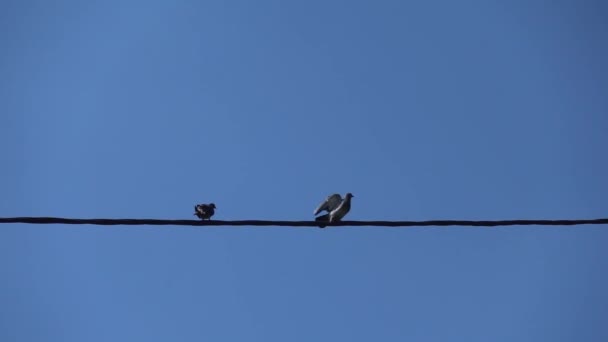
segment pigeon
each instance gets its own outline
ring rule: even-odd
[[[209,203],[211,204],[198,204],[194,206],[195,211],[194,215],[203,220],[207,219],[208,221],[214,215],[216,207],[214,203]]]
[[[318,208],[314,211],[314,215],[317,215],[324,210],[328,213],[315,218],[315,221],[320,222],[334,222],[339,221],[349,212],[351,205],[351,198],[354,197],[351,193],[346,193],[344,200],[339,194],[335,194],[328,196],[324,202],[320,204]],[[320,225],[320,228],[324,228],[326,225]]]
[[[351,198],[355,197],[350,193],[346,193],[345,197],[338,207],[333,210],[329,213],[329,222],[335,222],[339,221],[350,211],[351,205]]]

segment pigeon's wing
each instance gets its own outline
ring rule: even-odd
[[[206,204],[202,204],[198,207],[200,208],[200,212],[204,215],[207,216],[211,214],[213,210],[214,209],[209,206],[211,205]]]
[[[339,206],[342,201],[341,195],[337,194],[333,194],[333,195],[328,196],[325,201],[320,204],[314,212],[314,215],[318,215],[321,211],[325,210],[328,212],[330,212],[334,210]]]
[[[338,194],[334,194],[330,196],[329,196],[326,201],[327,201],[327,211],[329,212],[337,208],[343,201],[342,197]]]

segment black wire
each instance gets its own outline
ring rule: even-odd
[[[164,225],[187,226],[277,226],[300,227],[319,227],[320,222],[310,221],[280,221],[258,220],[238,220],[234,221],[212,220],[201,221],[197,220],[144,219],[84,219],[49,217],[22,217],[0,218],[0,223],[48,224],[72,224],[109,225]],[[608,224],[608,218],[600,219],[558,220],[488,220],[484,221],[462,220],[440,220],[418,221],[343,221],[332,223],[322,222],[322,224],[329,227],[336,226],[364,226],[387,227],[417,227],[440,226],[462,226],[483,227],[536,225],[549,226],[595,225]]]

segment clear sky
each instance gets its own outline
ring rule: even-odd
[[[44,1],[0,1],[0,216],[52,216],[90,218],[193,218],[194,203],[216,202],[216,219],[308,220],[321,200],[333,192],[355,194],[349,220],[502,219],[600,218],[608,216],[608,38],[608,3],[599,0],[543,1],[528,0],[302,1]],[[44,226],[0,225],[0,341],[608,341],[608,227],[408,228],[246,228]]]

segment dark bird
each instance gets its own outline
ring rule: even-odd
[[[314,212],[314,216],[325,210],[329,213],[322,215],[315,218],[315,221],[320,222],[335,222],[339,221],[350,211],[351,205],[351,198],[355,196],[348,192],[343,200],[339,194],[335,194],[328,196],[324,202],[322,202]],[[325,227],[325,225],[320,225],[321,229]]]
[[[214,215],[216,207],[214,203],[209,203],[211,204],[198,204],[194,206],[195,211],[194,214],[196,216],[200,219],[203,220],[207,219],[208,221]]]

